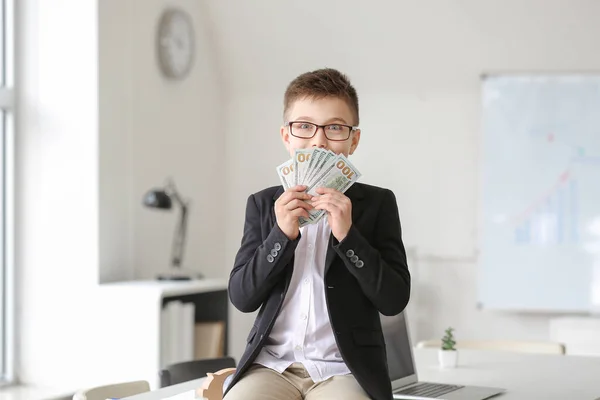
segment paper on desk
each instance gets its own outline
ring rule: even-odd
[[[163,398],[163,400],[197,400],[202,399],[204,398],[196,397],[195,394],[195,390],[190,390],[192,391],[187,391],[176,395],[171,397]]]

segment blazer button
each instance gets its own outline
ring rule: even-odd
[[[274,249],[272,249],[270,253],[271,256],[276,257],[278,255],[278,251]]]
[[[270,254],[268,255],[267,256],[267,260],[270,264],[271,263],[274,261],[274,257]]]
[[[349,249],[351,250],[349,250],[346,252],[346,256],[349,258],[353,256],[355,255],[353,254],[355,254],[353,250]]]
[[[280,243],[276,242],[274,245],[274,249],[278,251],[281,250],[281,246]]]
[[[355,264],[356,267],[358,268],[362,268],[364,266],[364,262],[362,260],[358,260]]]
[[[352,263],[356,263],[359,259],[358,256],[354,255],[350,257],[350,259]]]

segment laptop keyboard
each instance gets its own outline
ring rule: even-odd
[[[405,389],[401,389],[400,391],[394,391],[394,394],[406,395],[422,397],[427,397],[436,398],[445,394],[459,389],[464,386],[456,385],[442,384],[422,382],[415,385]]]

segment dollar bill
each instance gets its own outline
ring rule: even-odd
[[[308,186],[312,185],[314,183],[314,179],[318,178],[322,172],[331,166],[337,156],[335,153],[329,150],[324,151],[322,158],[320,157],[312,171],[310,176],[305,180],[304,184]]]
[[[312,159],[314,149],[296,149],[295,152],[293,161],[294,165],[294,183],[292,186],[303,184],[305,174],[308,169],[309,164]]]
[[[340,154],[335,157],[334,161],[327,166],[306,190],[307,193],[313,196],[318,196],[316,189],[320,187],[325,187],[334,189],[344,193],[362,176],[358,170],[344,155]],[[316,223],[326,214],[326,210],[313,210],[309,210],[309,219],[301,218],[300,223],[301,227],[311,223]]]
[[[276,169],[280,180],[285,191],[291,187],[294,186],[294,163],[291,159],[279,165]]]
[[[297,149],[292,159],[288,160],[276,167],[277,173],[285,191],[293,186],[302,184],[307,186],[306,192],[313,196],[320,195],[315,191],[320,187],[324,187],[331,188],[344,193],[359,179],[361,175],[357,168],[343,154],[337,155],[329,150],[319,149],[316,148],[312,149]],[[300,217],[299,222],[300,227],[310,224],[316,223],[327,214],[325,210],[310,210],[308,218]]]
[[[342,154],[338,154],[335,158],[325,169],[321,171],[320,175],[307,187],[306,192],[314,196],[317,196],[316,189],[319,187],[326,187],[335,189],[343,193],[355,182],[360,178],[361,174],[355,166],[351,163],[349,159]]]
[[[319,165],[321,165],[323,160],[327,153],[327,150],[319,149],[314,148],[314,152],[312,157],[313,161],[310,165],[310,167],[304,180],[303,179],[303,184],[308,186],[313,178],[318,169]]]
[[[318,158],[322,150],[321,150],[317,148],[313,148],[312,150],[311,148],[311,155],[310,160],[306,169],[304,173],[302,184],[306,185],[309,176],[311,175]]]

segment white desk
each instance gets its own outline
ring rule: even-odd
[[[554,400],[594,400],[600,398],[600,357],[520,354],[515,353],[468,350],[461,350],[459,354],[459,366],[455,369],[440,369],[437,365],[437,349],[415,349],[419,379],[435,382],[497,387],[507,389],[505,393],[494,398],[500,400],[531,400],[535,399]]]
[[[459,366],[455,369],[439,369],[437,362],[437,349],[415,349],[415,356],[420,380],[435,382],[499,387],[507,389],[507,392],[494,398],[500,400],[530,400],[534,399],[555,400],[594,400],[600,398],[600,357],[565,356],[553,355],[538,355],[468,350],[461,350],[459,356]],[[161,400],[182,392],[181,400],[194,399],[193,390],[202,384],[202,378],[197,380],[139,395],[126,398],[129,400]]]

